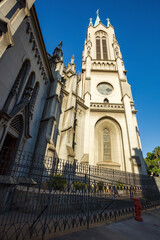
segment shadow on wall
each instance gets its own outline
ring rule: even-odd
[[[135,186],[139,185],[140,187],[139,192],[141,191],[143,198],[154,198],[159,192],[158,186],[156,182],[154,177],[147,174],[147,167],[143,157],[143,154],[141,149],[134,148],[135,154],[135,156],[132,156],[132,161],[134,170],[137,168],[139,174],[135,174],[134,184]],[[139,176],[138,178],[135,176]]]
[[[132,160],[133,168],[135,173],[143,174],[147,174],[147,167],[145,162],[143,156],[142,150],[137,148],[132,149],[134,150],[135,154],[136,155],[132,156]]]

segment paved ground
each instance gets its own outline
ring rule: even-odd
[[[55,238],[53,239],[56,240],[144,240],[160,240],[160,208],[158,208],[146,213],[145,212],[142,216],[143,218],[143,222],[138,222],[133,219],[125,220],[119,222],[97,227],[90,229],[72,233]]]

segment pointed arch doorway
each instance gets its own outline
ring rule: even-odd
[[[3,145],[0,152],[0,175],[7,175],[10,171],[12,168],[13,163],[15,155],[18,149],[20,142],[23,130],[23,119],[21,115],[18,115],[14,117],[10,124],[6,135],[4,140]]]

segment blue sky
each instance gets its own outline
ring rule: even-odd
[[[77,71],[81,71],[81,63],[83,46],[90,17],[95,21],[96,15],[96,10],[100,8],[100,18],[103,24],[106,24],[106,18],[110,18],[111,23],[115,28],[115,34],[120,46],[127,73],[128,82],[131,86],[133,97],[135,102],[135,106],[138,111],[137,116],[144,158],[147,152],[152,151],[156,146],[160,146],[160,72],[159,74],[160,66],[160,0],[103,0],[62,0],[58,1],[48,0],[36,0],[35,4],[39,20],[45,43],[47,51],[51,54],[60,41],[63,40],[63,49],[65,66],[70,60],[74,52],[75,58],[75,62]]]

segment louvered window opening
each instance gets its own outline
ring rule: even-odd
[[[101,52],[100,43],[100,39],[96,39],[96,55],[97,59],[101,59]]]
[[[22,127],[22,117],[18,115],[18,116],[15,117],[12,121],[10,125],[17,133],[21,133],[23,125]]]
[[[111,145],[110,138],[110,134],[109,130],[105,128],[103,131],[103,150],[104,148],[103,159],[105,161],[111,161]]]
[[[103,59],[105,60],[108,60],[107,51],[106,39],[102,39],[103,55]]]

